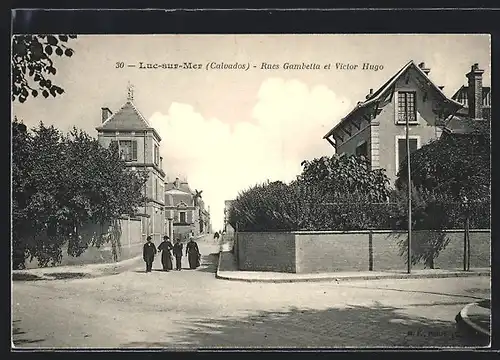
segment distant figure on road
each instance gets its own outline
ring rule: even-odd
[[[219,240],[220,234],[219,236],[219,232],[215,232],[214,237],[215,240]]]
[[[200,266],[200,254],[199,249],[197,244],[192,237],[191,237],[186,247],[186,256],[188,256],[188,258],[190,269],[194,269]]]
[[[146,264],[146,272],[151,272],[152,270],[152,266],[157,250],[154,244],[151,240],[152,240],[151,236],[147,236],[147,242],[144,244],[143,249],[143,258]]]
[[[158,250],[162,252],[162,262],[163,270],[166,271],[172,270],[173,266],[172,261],[172,256],[171,251],[173,247],[172,243],[169,241],[169,237],[165,235],[163,238],[163,242],[159,245]]]
[[[180,271],[181,269],[181,262],[183,250],[183,245],[180,241],[180,239],[177,239],[175,244],[173,246],[173,255],[175,256],[176,260],[176,270]]]

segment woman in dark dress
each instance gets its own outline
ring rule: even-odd
[[[186,256],[188,256],[188,258],[190,269],[194,269],[200,266],[200,254],[197,243],[192,239],[192,236],[186,246]]]
[[[172,255],[170,251],[173,249],[173,246],[169,239],[168,235],[163,237],[163,241],[158,247],[158,251],[162,251],[162,255],[161,260],[162,260],[163,270],[166,271],[172,270],[173,267],[172,262]]]

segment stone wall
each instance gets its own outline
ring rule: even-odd
[[[240,233],[237,234],[237,244],[238,262],[240,270],[244,270],[286,272],[296,272],[295,249],[295,236],[291,233]]]
[[[80,256],[75,257],[68,254],[66,245],[62,250],[62,257],[60,266],[105,263],[121,261],[142,255],[142,249],[143,241],[141,233],[141,223],[140,219],[121,219],[117,221],[119,225],[116,233],[119,237],[119,241],[112,241],[106,242],[99,247],[90,245]],[[80,236],[89,244],[99,236],[111,236],[110,225],[103,226],[96,224],[88,224],[79,231]],[[29,258],[26,263],[26,269],[39,267],[36,258],[29,262]]]
[[[404,242],[407,236],[405,232],[383,231],[373,231],[370,238],[370,231],[352,231],[348,232],[330,231],[323,232],[257,233],[236,233],[238,261],[240,270],[252,271],[270,271],[300,273],[313,273],[347,271],[363,271],[406,270],[406,257],[400,254],[400,242]],[[460,269],[463,265],[463,231],[447,231],[449,243],[436,259],[434,264],[435,268],[448,269]],[[489,230],[471,230],[470,234],[471,252],[471,267],[490,267],[490,253],[491,235]],[[418,232],[414,231],[413,238],[416,242],[419,236],[426,236],[426,232]],[[412,267],[418,269],[425,268],[424,264],[417,264]]]

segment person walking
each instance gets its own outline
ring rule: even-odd
[[[186,246],[186,255],[188,258],[190,269],[194,269],[200,266],[200,254],[199,249],[197,244],[191,236],[190,239]]]
[[[182,267],[181,268],[181,264],[183,249],[183,245],[180,241],[180,239],[177,239],[175,244],[173,246],[173,255],[175,256],[176,262],[176,270],[180,271]]]
[[[157,250],[152,240],[151,236],[148,236],[146,242],[143,247],[143,260],[145,261],[146,265],[146,271],[147,273],[152,271],[152,266]]]
[[[162,256],[161,258],[162,262],[163,270],[166,271],[172,270],[173,266],[172,261],[172,256],[171,251],[173,247],[172,243],[169,241],[169,237],[165,235],[161,244],[159,245],[158,250],[162,252]]]

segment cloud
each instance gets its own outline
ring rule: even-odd
[[[298,80],[285,80],[278,78],[272,78],[263,82],[258,93],[258,100],[251,113],[246,116],[251,121],[241,121],[232,126],[214,118],[206,118],[189,104],[172,103],[167,114],[157,112],[153,114],[150,120],[162,138],[161,153],[164,159],[164,169],[171,180],[177,176],[186,176],[192,188],[202,189],[205,203],[211,207],[211,215],[214,229],[221,229],[223,222],[223,214],[224,200],[235,198],[239,192],[255,184],[268,180],[292,181],[301,171],[301,160],[332,154],[332,149],[322,137],[349,109],[350,103],[347,99],[340,98],[324,85],[310,87]]]

